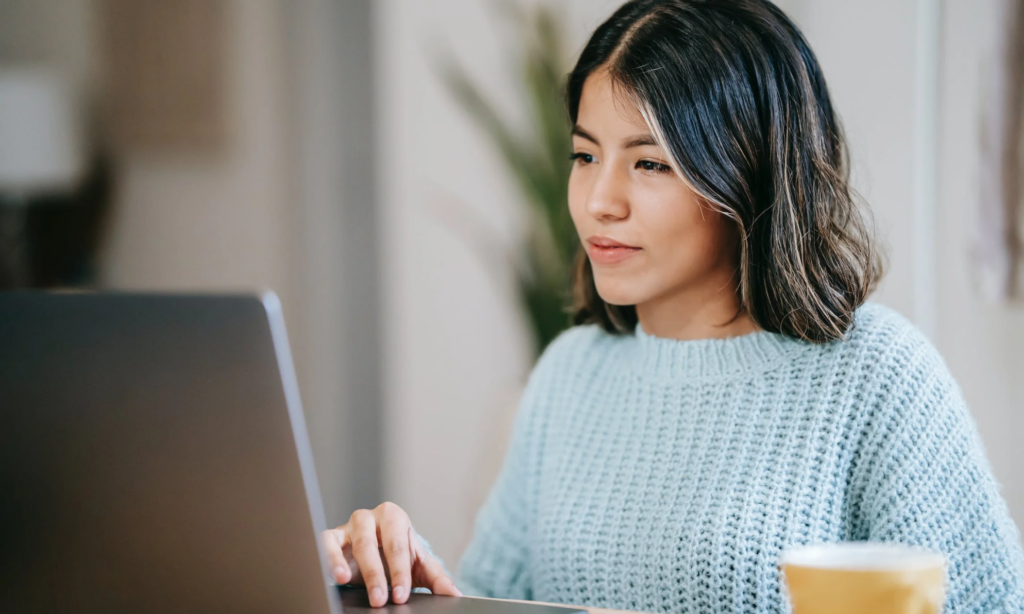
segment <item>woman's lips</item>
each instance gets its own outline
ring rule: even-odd
[[[641,248],[627,245],[604,237],[593,237],[588,240],[587,248],[589,257],[594,264],[615,264],[626,260],[634,255],[641,250]]]

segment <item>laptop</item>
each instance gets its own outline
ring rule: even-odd
[[[18,292],[0,294],[0,546],[0,612],[136,612],[301,613],[382,612],[369,607],[364,590],[339,590],[326,572],[318,536],[326,526],[279,299],[273,294],[223,296],[97,293],[73,294]],[[408,605],[387,607],[412,614],[568,614],[578,609],[414,594]]]

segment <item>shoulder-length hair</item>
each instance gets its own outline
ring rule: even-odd
[[[576,123],[584,80],[598,69],[607,69],[614,85],[635,103],[678,174],[702,200],[733,220],[739,231],[739,295],[741,307],[762,329],[818,343],[843,338],[852,324],[854,311],[864,302],[882,275],[882,260],[874,245],[867,213],[859,209],[850,186],[846,144],[818,62],[798,28],[779,8],[765,0],[632,0],[621,7],[593,33],[568,79],[565,96],[571,122]],[[636,327],[636,307],[607,304],[598,296],[589,259],[581,248],[574,272],[574,323],[597,323],[610,332],[630,332]]]

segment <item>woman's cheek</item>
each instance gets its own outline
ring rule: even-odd
[[[584,223],[586,195],[581,184],[581,180],[575,171],[570,176],[568,190],[568,203],[570,216],[582,241],[586,237],[582,236],[584,232],[583,221]]]
[[[695,221],[685,214],[681,214],[686,205],[677,200],[671,205],[648,211],[642,222],[647,253],[646,263],[658,285],[672,287],[686,282],[699,268],[703,253],[715,248],[707,244],[707,238],[702,231],[700,217]]]

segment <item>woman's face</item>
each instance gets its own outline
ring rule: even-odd
[[[569,182],[568,199],[572,218],[592,266],[597,291],[605,302],[616,305],[635,305],[640,309],[643,304],[684,295],[694,298],[724,290],[734,295],[736,282],[729,284],[736,267],[736,237],[733,223],[708,205],[704,205],[683,180],[671,170],[667,154],[657,144],[638,110],[623,98],[614,99],[607,71],[600,70],[588,77],[583,87],[573,139],[575,159]]]

